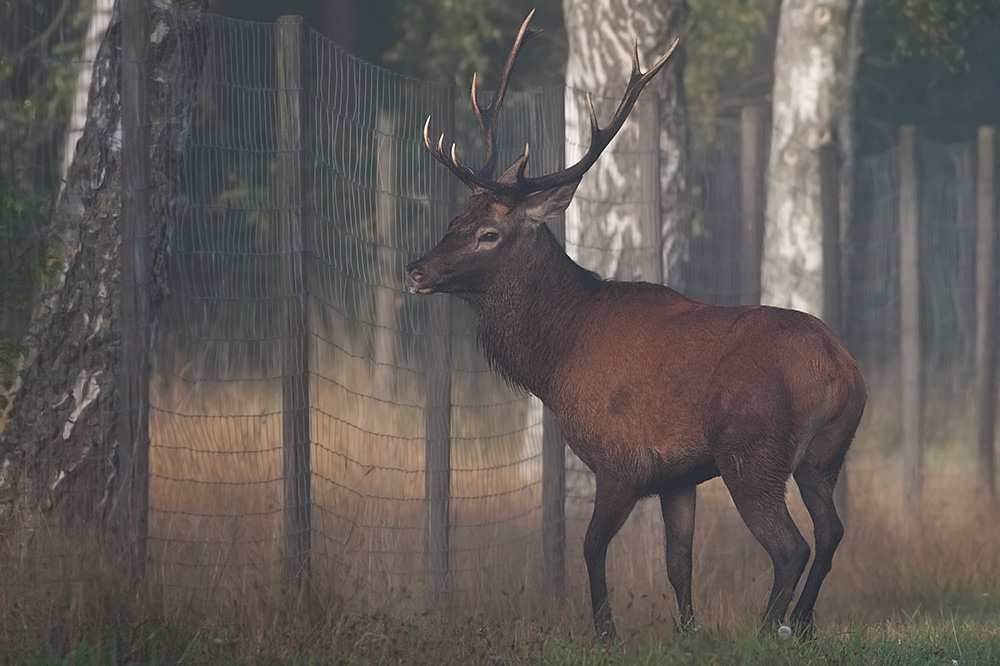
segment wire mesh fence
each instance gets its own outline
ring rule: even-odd
[[[511,390],[489,370],[478,351],[470,314],[441,295],[427,298],[403,294],[403,266],[437,242],[466,196],[428,156],[420,134],[425,118],[474,155],[476,125],[462,93],[452,87],[409,79],[361,61],[295,21],[273,25],[204,16],[207,54],[180,174],[180,194],[171,210],[150,380],[149,433],[148,567],[166,600],[220,609],[239,620],[249,606],[278,605],[290,577],[308,574],[311,594],[339,608],[359,610],[496,607],[518,613],[564,573],[572,587],[583,584],[581,559],[572,539],[584,530],[591,499],[588,472],[570,458],[567,472],[545,455],[552,419],[532,397]],[[976,146],[972,142],[950,145],[919,142],[920,288],[927,445],[948,452],[949,466],[929,465],[928,477],[975,478],[967,398],[975,363]],[[854,504],[881,486],[901,484],[898,370],[900,349],[899,178],[897,152],[858,160],[855,216],[844,244],[845,341],[863,362],[873,399],[847,471]],[[45,207],[25,203],[55,200],[68,93],[54,91],[45,105],[13,95],[0,100],[1,186],[0,287],[5,361],[16,356],[15,342],[27,328],[33,284],[24,256],[43,256],[50,234]],[[689,172],[693,221],[684,290],[695,298],[723,304],[740,303],[744,293],[741,245],[746,164],[738,119],[691,125],[695,140]],[[501,125],[499,162],[509,164],[530,143],[535,170],[560,168],[565,152],[565,106],[585,104],[582,92],[559,89],[509,95]],[[30,67],[75,72],[90,64],[61,59],[53,52],[13,57],[5,56],[3,75],[9,90]],[[660,538],[648,504],[631,520],[632,544]],[[17,562],[46,555],[17,549],[18,534],[12,531],[0,556],[6,573]],[[9,605],[37,583],[12,572],[4,583]],[[81,572],[36,569],[48,586],[69,586]],[[631,561],[660,561],[657,548],[636,549]],[[570,535],[568,548],[546,541],[554,530]],[[654,144],[635,159],[653,161]],[[630,251],[658,254],[656,243]]]

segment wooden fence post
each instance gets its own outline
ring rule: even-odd
[[[565,518],[566,488],[566,446],[554,416],[547,407],[543,407],[542,462],[542,544],[545,582],[554,593],[563,593],[565,586],[566,522]],[[553,150],[546,150],[545,161],[539,165],[539,172],[548,173],[565,167],[565,92],[559,88],[545,102],[546,126],[560,129],[551,142]],[[547,223],[561,245],[565,245],[565,217],[561,216]]]
[[[131,555],[131,565],[138,579],[142,579],[147,553],[149,490],[149,388],[151,321],[150,282],[150,179],[149,38],[150,24],[148,3],[133,2],[123,4],[122,15],[122,194],[120,262],[121,308],[121,345],[120,406],[117,428],[121,466],[124,471],[116,515],[119,537]]]
[[[992,503],[997,497],[995,455],[994,448],[997,390],[997,237],[996,156],[996,128],[989,126],[981,126],[978,133],[976,300],[976,341],[975,414],[977,445],[982,486]]]
[[[842,333],[841,308],[842,302],[839,193],[840,189],[839,159],[836,144],[828,143],[820,148],[820,177],[823,259],[823,320],[837,334]]]
[[[740,131],[741,135],[741,223],[740,304],[759,304],[761,294],[760,275],[763,232],[763,202],[761,198],[763,166],[763,115],[759,106],[745,106],[741,111]]]
[[[277,181],[282,265],[280,271],[284,336],[281,343],[283,436],[284,522],[284,556],[286,592],[300,596],[308,587],[311,545],[311,482],[310,473],[308,292],[305,265],[306,235],[305,231],[304,154],[302,90],[305,83],[302,61],[304,24],[299,16],[282,16],[276,25],[277,123]]]
[[[921,512],[922,476],[922,425],[921,418],[922,398],[920,314],[919,237],[919,194],[917,142],[916,128],[910,124],[900,129],[899,164],[899,197],[898,204],[900,249],[900,333],[901,413],[904,463],[904,500],[906,509],[914,520],[919,520]]]
[[[428,319],[425,427],[425,493],[427,512],[427,536],[425,544],[425,565],[432,605],[438,605],[445,599],[448,586],[450,559],[450,505],[452,385],[451,367],[452,297],[444,294],[430,296],[428,308]],[[454,196],[453,183],[447,171],[434,168],[431,173],[430,205],[432,228],[442,232],[450,220]],[[454,136],[455,89],[449,86],[436,101],[432,116],[437,124],[437,132],[444,131],[447,136]]]
[[[396,181],[395,132],[393,113],[383,110],[378,116],[376,132],[377,179],[376,190],[376,214],[375,219],[377,239],[376,256],[375,303],[375,323],[373,353],[374,366],[373,371],[372,394],[379,399],[386,400],[392,390],[391,371],[396,345],[396,301],[399,289],[400,277],[395,269]],[[374,416],[374,410],[369,410],[370,415]]]
[[[822,218],[823,276],[823,320],[838,336],[843,334],[842,309],[842,272],[840,206],[841,181],[840,162],[837,145],[833,142],[829,142],[820,147],[820,207]],[[846,465],[842,468],[835,490],[836,502],[843,517],[847,515],[848,477]]]
[[[640,255],[640,275],[642,280],[661,285],[664,281],[663,232],[663,221],[661,217],[660,158],[659,142],[660,132],[660,98],[656,95],[650,95],[639,106],[636,122],[640,123],[640,150],[648,149],[649,161],[643,160],[646,177],[641,178],[641,186],[643,209],[640,221],[642,236],[649,248]]]

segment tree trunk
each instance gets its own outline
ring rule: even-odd
[[[118,1],[94,64],[86,122],[56,207],[48,262],[58,267],[40,297],[26,341],[20,391],[14,394],[10,420],[0,440],[0,519],[14,519],[30,530],[47,518],[87,520],[104,514],[117,477],[117,424],[119,404],[120,296],[121,133],[122,111],[121,69],[122,23]],[[196,95],[195,83],[205,52],[202,15],[206,0],[162,0],[151,7],[150,72],[150,271],[143,281],[152,288],[152,308],[154,321],[160,298],[164,243],[177,191],[181,159]]]
[[[75,148],[82,135],[87,117],[89,94],[93,69],[85,65],[80,68],[76,83],[71,114],[68,125],[66,145],[60,172],[65,183],[75,152]],[[92,11],[84,43],[82,63],[91,63],[97,60],[99,49],[104,40],[114,7],[114,0],[94,0]]]
[[[854,76],[858,57],[863,0],[783,0],[776,45],[772,140],[769,160],[765,236],[761,270],[762,303],[794,308],[822,316],[825,308],[823,289],[823,238],[820,181],[820,149],[830,143],[837,146],[841,167],[840,218],[844,234],[850,225],[853,174],[852,111]]]
[[[690,230],[691,214],[687,199],[688,132],[683,81],[684,52],[683,44],[647,87],[632,116],[619,133],[614,143],[585,177],[566,216],[568,250],[583,265],[605,277],[653,279],[682,287]],[[637,39],[640,65],[645,69],[664,53],[683,28],[689,11],[685,0],[563,0],[569,47],[566,112],[567,163],[575,162],[589,146],[589,122],[583,93],[591,92],[600,123],[607,123],[628,82],[633,45]],[[653,224],[643,224],[643,206],[653,206]],[[652,263],[642,254],[652,254],[657,269],[640,269]],[[645,113],[650,122],[639,122]]]

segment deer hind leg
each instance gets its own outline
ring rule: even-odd
[[[831,568],[833,556],[844,534],[844,528],[834,503],[834,491],[847,447],[838,441],[827,458],[823,460],[823,452],[828,448],[823,444],[835,440],[825,440],[821,432],[811,445],[808,453],[794,473],[795,480],[800,490],[800,494],[813,522],[815,539],[815,556],[799,599],[792,612],[791,621],[796,633],[805,634],[813,629],[813,608],[824,580]],[[853,435],[845,439],[848,446]]]
[[[587,567],[591,591],[591,598],[596,632],[603,641],[612,641],[616,636],[616,631],[612,616],[608,595],[606,573],[606,559],[608,546],[626,520],[637,500],[632,491],[619,484],[608,482],[598,474],[593,516],[586,532],[584,543],[584,555]]]
[[[665,530],[665,552],[668,577],[676,594],[680,616],[680,627],[682,631],[693,633],[701,629],[694,616],[692,600],[692,556],[696,502],[696,486],[692,486],[667,491],[660,493],[660,501]]]
[[[772,560],[774,575],[772,590],[763,615],[763,632],[769,632],[783,621],[797,585],[809,559],[810,549],[789,514],[785,500],[787,477],[771,468],[775,459],[758,447],[753,455],[718,460],[720,473],[744,522]]]

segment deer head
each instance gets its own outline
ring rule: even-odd
[[[471,102],[480,130],[483,146],[483,166],[475,170],[459,161],[454,142],[446,152],[444,133],[433,143],[430,137],[431,117],[427,118],[423,130],[424,142],[431,155],[474,191],[467,210],[452,221],[443,239],[429,252],[406,268],[405,283],[410,292],[424,294],[442,292],[465,296],[484,293],[499,276],[530,256],[530,249],[537,241],[539,229],[544,222],[561,214],[568,206],[582,177],[594,164],[622,127],[644,87],[663,67],[677,46],[676,39],[667,52],[644,74],[639,67],[637,42],[633,50],[631,75],[621,100],[612,118],[604,128],[600,127],[589,94],[587,98],[591,132],[590,148],[577,163],[554,173],[533,177],[529,175],[529,146],[499,178],[494,180],[496,123],[516,58],[525,40],[536,34],[528,28],[533,10],[523,22],[507,58],[492,100],[485,109],[479,106],[474,74],[471,91]]]

